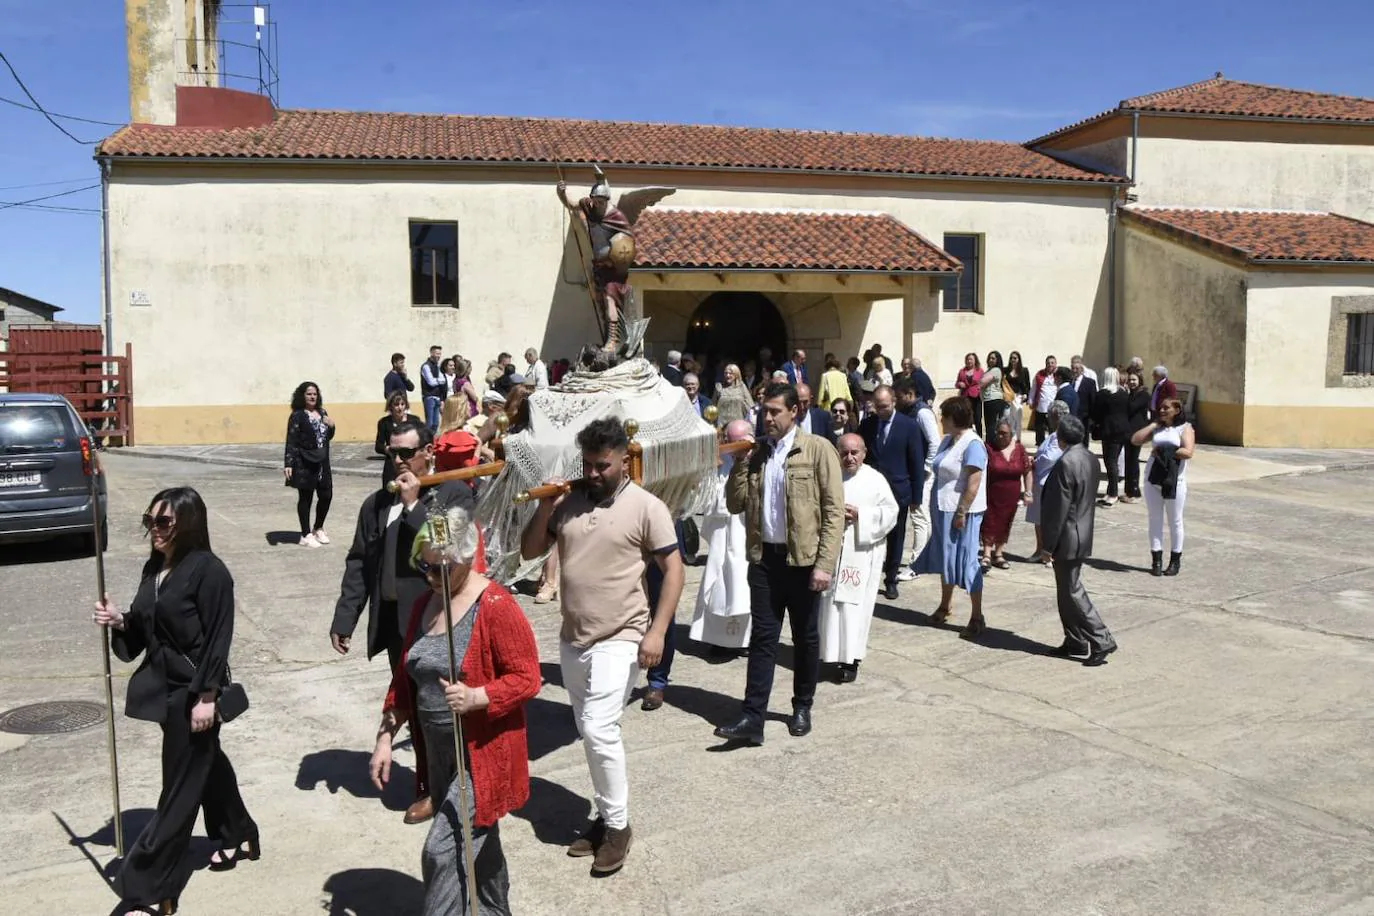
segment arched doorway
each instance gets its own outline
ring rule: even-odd
[[[745,361],[756,359],[761,348],[771,349],[775,363],[779,364],[787,358],[787,335],[785,323],[776,306],[765,295],[755,292],[718,292],[709,296],[696,308],[689,323],[684,351],[699,355],[706,362],[706,378],[702,378],[702,391],[713,392],[715,383],[727,363],[734,362],[743,366]]]

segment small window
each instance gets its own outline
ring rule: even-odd
[[[1347,331],[1344,373],[1348,375],[1374,375],[1374,313],[1356,313],[1347,315]]]
[[[422,306],[458,306],[458,225],[453,222],[430,222],[412,221],[409,226],[411,256],[412,304]]]
[[[947,311],[981,312],[981,260],[982,236],[965,234],[945,234],[943,249],[963,264],[963,272],[944,281],[943,309]]]

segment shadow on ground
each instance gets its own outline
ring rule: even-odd
[[[424,905],[424,887],[421,881],[409,875],[391,869],[365,868],[347,870],[333,874],[324,883],[323,892],[331,897],[325,904],[325,911],[332,916],[394,916],[421,912]]]
[[[413,770],[393,761],[390,777],[384,792],[379,792],[371,781],[369,773],[370,754],[362,751],[333,748],[307,754],[301,759],[296,780],[296,788],[305,791],[314,791],[322,781],[330,793],[335,795],[340,789],[360,799],[380,799],[387,810],[403,811],[415,800],[415,775]]]
[[[591,812],[591,802],[562,786],[541,777],[535,776],[530,778],[530,797],[526,804],[511,815],[529,822],[537,839],[546,845],[565,846],[571,843],[587,825]]]
[[[55,538],[49,541],[6,545],[0,552],[0,567],[51,563],[90,558],[94,557],[94,551],[85,535],[73,535]]]

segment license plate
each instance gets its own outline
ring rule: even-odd
[[[34,471],[32,472],[0,472],[0,488],[38,486],[42,481],[42,476],[40,472]]]

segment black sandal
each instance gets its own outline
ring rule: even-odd
[[[233,870],[240,860],[245,858],[249,861],[256,861],[261,857],[259,839],[256,835],[241,843],[233,849],[231,856],[228,850],[218,850],[214,855],[220,856],[218,859],[212,858],[209,864],[209,870],[219,872]]]

